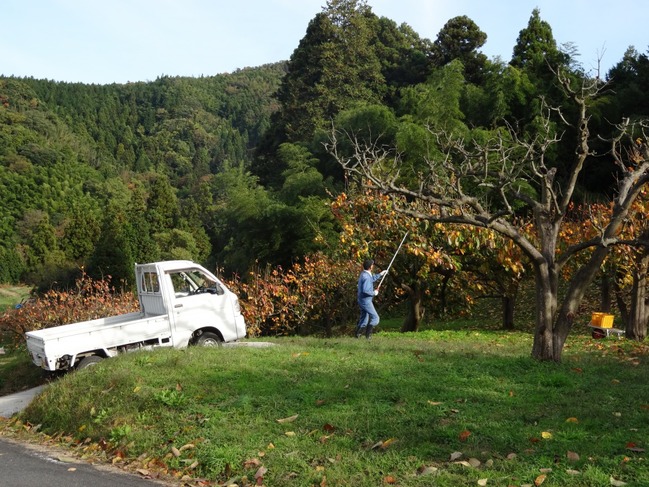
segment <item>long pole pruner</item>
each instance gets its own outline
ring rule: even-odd
[[[387,269],[386,268],[386,272],[382,277],[377,287],[377,291],[379,290],[385,277],[389,271],[393,263],[403,244],[409,232],[407,231],[402,240],[400,244],[390,262]]]

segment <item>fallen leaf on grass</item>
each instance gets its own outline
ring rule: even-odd
[[[296,433],[292,431],[287,431],[289,432],[285,432],[285,436],[289,437],[293,437],[297,434]]]
[[[171,449],[171,453],[172,451],[173,456],[177,458],[180,457],[181,453],[180,452],[177,448],[172,446]]]
[[[488,479],[484,478],[485,479],[479,479],[477,482],[478,485],[482,487],[486,486],[488,482]]]
[[[327,423],[323,426],[323,430],[330,433],[335,431],[336,428],[330,424],[328,423]]]
[[[581,472],[577,470],[569,469],[567,469],[566,472],[567,474],[572,475],[581,475]]]
[[[507,460],[513,460],[518,456],[514,453],[509,453],[506,457]]]
[[[255,479],[259,480],[260,478],[263,479],[263,477],[268,471],[267,467],[261,466],[257,471],[255,474]]]
[[[384,482],[387,484],[395,484],[397,483],[397,479],[394,477],[390,475],[389,475],[384,478]]]
[[[545,481],[547,477],[546,473],[541,475],[539,475],[534,481],[534,485],[537,487],[543,484]]]
[[[580,457],[578,453],[570,451],[568,451],[566,455],[568,460],[571,461],[579,461],[580,459]]]
[[[422,466],[417,470],[417,474],[421,476],[425,475],[429,475],[437,473],[438,469],[437,467],[429,466]]]
[[[467,461],[457,461],[453,463],[459,465],[461,465],[470,468],[472,468],[471,464]]]
[[[297,419],[299,415],[297,414],[294,415],[286,418],[279,419],[275,420],[279,423],[288,423],[293,422]]]
[[[566,422],[571,423],[577,423],[579,422],[577,418],[575,417],[570,417],[566,419]]]
[[[481,463],[478,459],[474,458],[470,458],[468,461],[471,467],[476,468],[480,466],[481,464]]]
[[[622,487],[627,485],[627,483],[619,480],[617,480],[613,477],[611,476],[609,480],[610,480],[610,484],[615,487]]]
[[[391,438],[384,441],[380,441],[374,444],[371,448],[372,450],[381,449],[379,450],[384,450],[386,449],[396,441],[396,439],[392,438]]]
[[[459,435],[459,440],[463,442],[466,442],[468,438],[471,434],[471,432],[467,430],[463,430]]]
[[[453,452],[450,456],[450,461],[454,461],[462,457],[463,455],[463,453],[461,452]]]
[[[545,439],[552,439],[553,436],[552,433],[545,431],[541,433],[542,438]]]
[[[261,464],[261,462],[256,458],[251,458],[253,459],[246,460],[243,465],[245,469],[246,468],[258,468]]]
[[[443,402],[435,401],[428,400],[427,403],[432,406],[437,406],[443,404]]]

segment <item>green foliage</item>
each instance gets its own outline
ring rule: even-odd
[[[183,406],[187,402],[187,398],[184,393],[180,390],[176,389],[164,389],[153,394],[154,399],[165,405],[173,408]]]
[[[462,64],[458,61],[453,61],[440,69],[436,70],[426,82],[405,91],[401,111],[411,115],[418,121],[434,129],[452,132],[465,130],[462,121],[464,115],[460,109],[460,102],[465,81]]]
[[[570,69],[575,86],[586,79],[569,55],[558,50],[550,27],[535,8],[527,26],[522,29],[510,65],[488,60],[479,51],[487,35],[466,15],[449,19],[433,42],[418,35],[411,27],[374,14],[365,0],[332,0],[309,22],[305,34],[288,61],[207,77],[194,78],[162,76],[154,81],[105,86],[0,77],[0,282],[27,282],[43,288],[73,283],[76,269],[84,267],[94,276],[111,275],[116,280],[131,281],[132,263],[167,258],[190,258],[244,274],[258,263],[288,266],[319,250],[334,253],[339,229],[329,210],[330,199],[348,183],[338,165],[322,148],[333,120],[361,140],[395,147],[409,164],[400,177],[411,178],[426,170],[425,159],[437,157],[428,127],[464,135],[470,127],[487,131],[510,125],[533,138],[539,131],[540,97],[565,110],[569,109],[556,89],[546,63]],[[647,110],[643,88],[647,83],[646,55],[631,50],[611,73],[615,91],[599,101],[592,119],[603,125],[623,115],[642,116]],[[614,176],[610,162],[601,158],[583,179],[584,195],[608,191]],[[545,154],[551,164],[561,169],[571,157],[570,132],[559,146]],[[529,193],[536,189],[520,181]]]
[[[487,35],[467,16],[458,16],[449,20],[440,31],[433,45],[435,62],[437,66],[443,66],[454,60],[461,62],[464,67],[464,75],[469,82],[480,84],[483,80],[483,71],[487,62],[486,56],[477,50],[483,46],[487,39]]]
[[[208,218],[180,212],[190,202],[203,177],[219,171],[224,159],[248,160],[250,148],[260,140],[276,104],[271,97],[284,73],[282,63],[208,78],[162,78],[154,82],[104,86],[49,82],[45,80],[0,78],[0,200],[0,252],[9,257],[2,265],[0,279],[4,282],[23,280],[46,285],[68,273],[74,266],[89,265],[97,275],[119,268],[115,275],[128,278],[130,262],[159,258],[161,252],[152,236],[178,228],[195,236],[196,243],[183,255],[196,259],[207,259],[211,251]]]
[[[516,67],[525,68],[533,72],[547,72],[549,66],[565,65],[568,60],[565,54],[561,53],[557,47],[550,24],[540,18],[540,9],[535,8],[532,13],[527,26],[521,30],[513,50],[513,55],[511,60],[511,64]]]

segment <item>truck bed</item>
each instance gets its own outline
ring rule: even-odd
[[[140,312],[134,312],[126,314],[110,317],[74,323],[66,325],[56,326],[27,332],[28,337],[40,338],[43,340],[48,340],[59,339],[83,333],[91,333],[103,330],[110,326],[123,324],[127,322],[132,322],[144,317],[144,314]]]
[[[118,347],[125,347],[132,344],[154,342],[158,345],[165,345],[172,346],[169,319],[167,315],[147,317],[141,311],[128,314],[76,323],[32,331],[26,333],[27,347],[34,363],[39,366],[52,371],[64,368],[64,362],[70,361],[73,365],[77,356],[98,352],[97,355],[112,356],[117,355]]]

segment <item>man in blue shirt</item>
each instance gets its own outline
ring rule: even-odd
[[[373,274],[372,269],[375,262],[371,259],[366,259],[363,263],[363,270],[360,275],[358,281],[357,299],[360,309],[360,317],[356,329],[355,337],[359,338],[363,335],[370,339],[374,328],[379,322],[379,317],[373,304],[373,297],[377,295],[378,291],[374,289],[373,283],[387,273],[387,269],[377,274]]]

